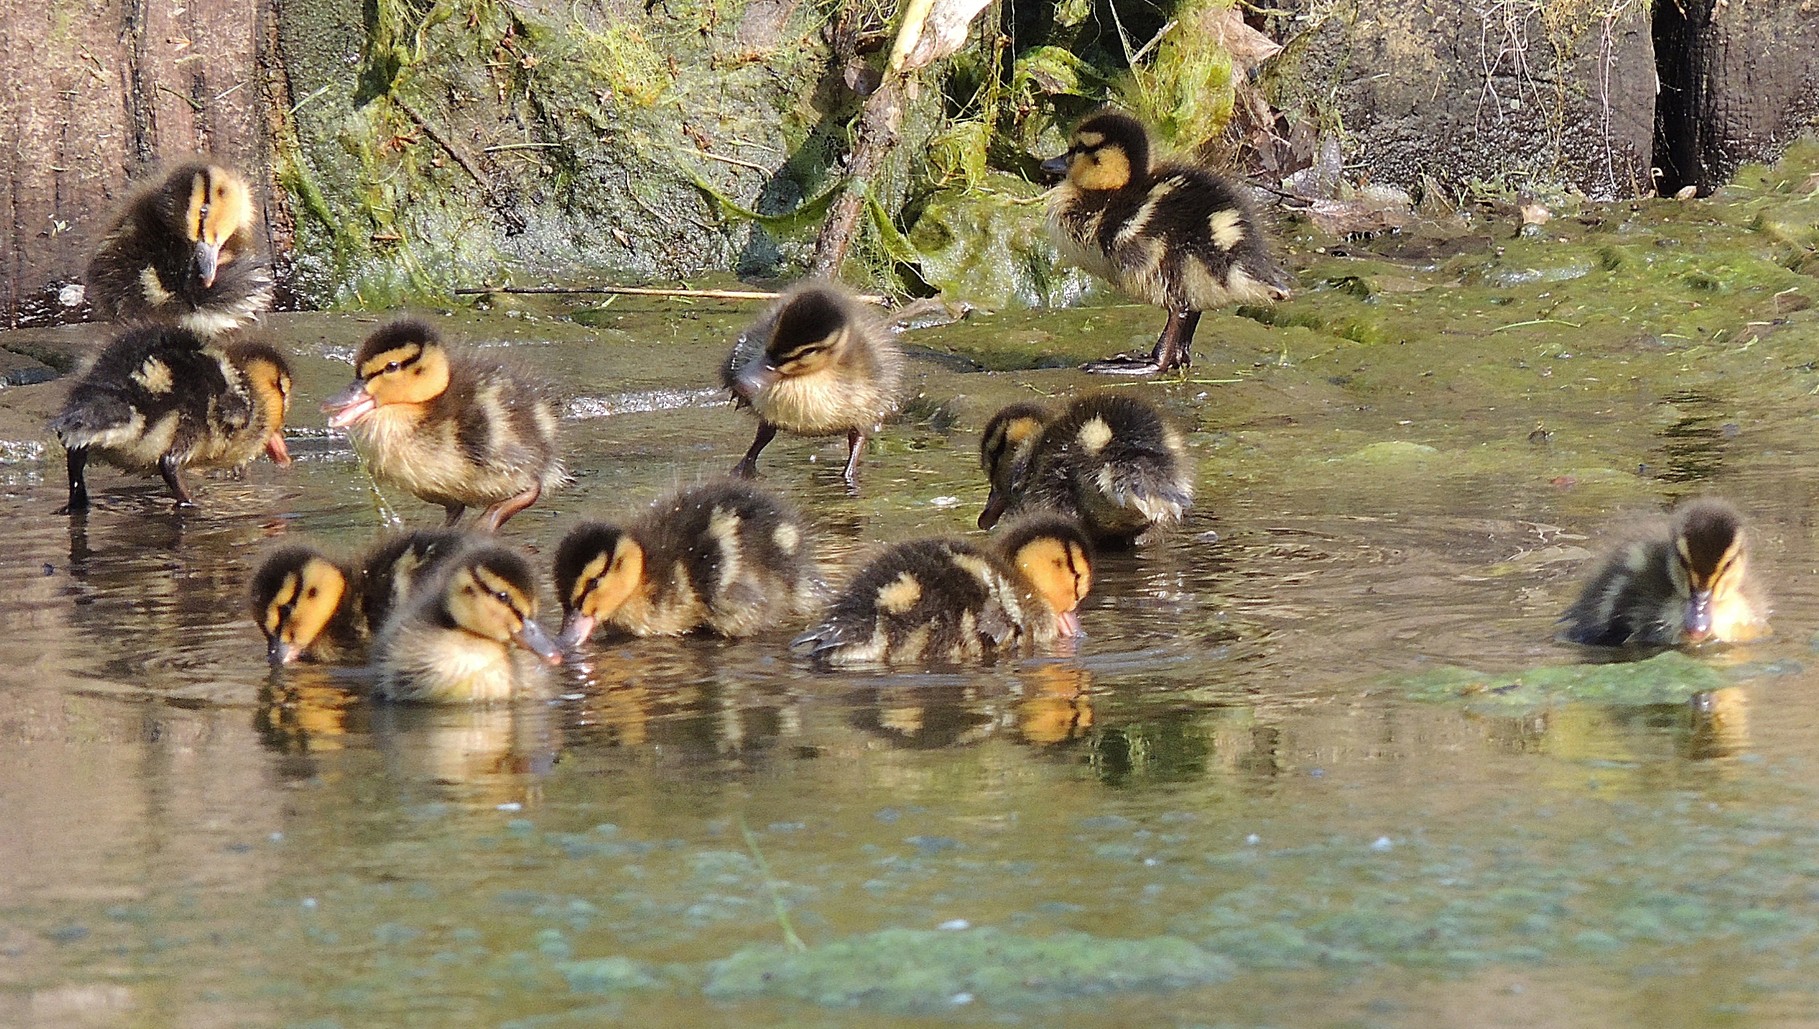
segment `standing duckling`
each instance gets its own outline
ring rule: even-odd
[[[824,666],[911,663],[960,663],[993,657],[1002,652],[1045,646],[1080,634],[1077,607],[1092,585],[1090,541],[1074,521],[1056,515],[1038,515],[1005,528],[985,547],[957,538],[928,539],[893,545],[867,564],[832,603],[821,623],[798,638],[793,645]]]
[[[336,560],[310,545],[287,546],[269,554],[254,575],[250,589],[253,614],[268,642],[268,659],[274,667],[298,661],[341,662],[356,660],[364,653],[368,640],[381,628],[391,612],[409,598],[417,585],[469,539],[464,533],[446,530],[418,530],[389,537],[352,563]]]
[[[1713,497],[1686,501],[1675,510],[1665,537],[1641,538],[1622,545],[1601,561],[1578,600],[1561,616],[1558,636],[1565,641],[1600,646],[1697,644],[1705,641],[1738,642],[1757,638],[1767,631],[1765,616],[1754,599],[1747,564],[1747,541],[1740,514],[1728,503]]]
[[[1236,302],[1267,302],[1288,296],[1289,277],[1273,257],[1256,215],[1237,186],[1212,170],[1184,161],[1151,162],[1149,136],[1140,121],[1110,110],[1089,116],[1075,128],[1068,151],[1043,163],[1043,172],[1066,176],[1050,195],[1049,216],[1054,236],[1063,256],[1136,298],[1168,310],[1168,320],[1149,358],[1121,356],[1083,366],[1087,371],[1110,374],[1145,375],[1189,366],[1191,344],[1201,312]]]
[[[468,506],[485,507],[481,527],[489,533],[567,479],[557,453],[557,412],[546,388],[497,363],[473,355],[452,353],[432,327],[421,321],[405,319],[385,325],[364,341],[354,361],[357,378],[347,389],[323,405],[330,428],[347,428],[355,448],[378,480],[395,484],[446,510],[445,526],[454,526]]]
[[[84,473],[91,454],[127,471],[158,470],[179,507],[195,506],[179,475],[183,468],[238,468],[265,451],[280,467],[291,463],[282,432],[292,384],[286,359],[268,344],[244,339],[222,349],[208,348],[194,332],[170,325],[147,325],[128,330],[109,344],[86,374],[72,388],[62,409],[49,426],[67,450],[68,513],[82,513],[90,506]]]
[[[1057,416],[1048,409],[1032,403],[1011,404],[997,413],[987,424],[981,444],[981,462],[992,488],[977,524],[989,530],[1003,515],[1032,510],[1046,510],[1078,518],[1099,546],[1127,546],[1150,527],[1177,524],[1193,501],[1193,482],[1181,435],[1154,405],[1134,397],[1098,393],[1076,399]]]
[[[254,250],[252,228],[256,212],[248,185],[239,175],[218,165],[192,160],[132,196],[94,253],[87,270],[87,295],[96,313],[104,319],[150,319],[173,322],[206,337],[241,327],[271,306],[273,285],[269,270]]]
[[[374,644],[378,696],[389,700],[429,703],[482,703],[507,700],[531,685],[535,671],[513,648],[527,650],[547,664],[560,664],[561,652],[536,620],[538,583],[530,564],[520,553],[495,543],[479,542],[448,558],[407,604],[393,613]]]
[[[896,410],[903,358],[890,333],[857,299],[828,281],[812,281],[793,288],[760,320],[740,336],[722,372],[723,384],[735,394],[738,406],[750,406],[760,420],[755,440],[732,474],[746,478],[755,475],[758,456],[780,429],[807,436],[846,435],[850,451],[842,475],[849,488],[855,486],[855,471],[865,437]]]
[[[587,638],[601,621],[637,636],[678,635],[701,629],[729,637],[749,636],[804,610],[817,585],[813,563],[804,548],[806,528],[801,516],[774,494],[745,483],[728,480],[684,489],[665,497],[625,526],[586,522],[571,531],[558,548],[554,568],[556,592],[566,613],[559,643],[572,648]]]

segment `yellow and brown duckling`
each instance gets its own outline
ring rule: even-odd
[[[374,662],[379,672],[376,693],[386,699],[409,702],[458,704],[505,701],[532,687],[538,663],[559,664],[561,652],[536,620],[538,581],[527,558],[511,548],[481,540],[447,558],[407,603],[392,614],[374,642]]]
[[[256,340],[239,340],[223,348],[207,347],[197,334],[177,326],[152,324],[130,329],[114,339],[71,390],[62,409],[49,426],[67,450],[69,513],[83,513],[89,506],[85,467],[91,455],[128,471],[158,470],[179,507],[195,506],[179,475],[186,468],[238,468],[265,452],[281,467],[291,463],[282,432],[292,384],[287,360],[274,348]]]
[[[106,319],[148,319],[173,322],[203,335],[216,335],[245,325],[271,306],[273,285],[269,269],[254,249],[253,228],[256,212],[249,186],[238,174],[213,163],[194,161],[182,164],[131,197],[91,258],[87,273],[87,294],[96,313]]]
[[[1148,358],[1122,355],[1084,366],[1090,372],[1143,375],[1189,366],[1191,344],[1201,312],[1236,302],[1267,302],[1287,297],[1290,278],[1272,254],[1258,218],[1240,187],[1212,170],[1186,161],[1152,161],[1149,135],[1140,121],[1120,112],[1104,111],[1088,117],[1074,129],[1068,151],[1043,163],[1044,172],[1065,176],[1049,197],[1050,227],[1063,256],[1136,298],[1166,309],[1169,318]]]
[[[636,636],[679,635],[700,630],[730,637],[750,636],[804,610],[819,585],[813,562],[806,550],[806,524],[796,511],[772,493],[743,482],[724,481],[677,490],[622,526],[591,522],[578,526],[561,542],[554,563],[556,592],[566,614],[559,641],[567,648],[580,644],[603,622]]]
[[[733,392],[739,406],[750,406],[760,421],[755,440],[732,474],[748,478],[755,475],[758,456],[780,430],[807,436],[846,435],[849,449],[842,477],[851,488],[864,439],[897,409],[903,358],[890,332],[859,300],[832,282],[817,280],[797,285],[739,338],[722,371],[723,384]]]
[[[346,662],[362,659],[372,636],[381,628],[391,612],[405,602],[439,562],[459,551],[469,538],[462,532],[446,530],[420,530],[391,536],[352,562],[338,560],[309,545],[286,546],[270,553],[255,572],[250,589],[253,614],[268,642],[268,659],[275,667],[297,661]]]
[[[1740,515],[1729,503],[1715,498],[1699,498],[1676,507],[1665,535],[1631,540],[1603,558],[1577,601],[1561,616],[1558,636],[1565,641],[1600,646],[1697,644],[1708,641],[1737,642],[1758,638],[1767,631],[1766,620],[1749,577],[1747,536]]]
[[[1057,414],[1039,403],[1016,403],[1001,409],[987,424],[981,443],[981,462],[992,488],[977,524],[988,530],[1007,514],[1046,510],[1077,518],[1100,546],[1127,546],[1152,527],[1178,524],[1193,501],[1193,481],[1181,434],[1153,404],[1131,396],[1096,393],[1076,399]]]
[[[355,448],[378,480],[400,486],[447,511],[445,525],[454,526],[468,507],[484,507],[481,528],[492,531],[567,479],[557,448],[557,412],[547,387],[487,358],[452,351],[429,324],[408,318],[385,325],[364,341],[355,358],[356,380],[324,406],[331,428],[347,428]]]
[[[1092,585],[1091,542],[1074,520],[1054,515],[1037,515],[1005,527],[985,546],[958,538],[925,539],[891,546],[867,564],[829,606],[822,622],[796,639],[794,647],[824,666],[962,663],[1054,643],[1080,634],[1077,607]]]

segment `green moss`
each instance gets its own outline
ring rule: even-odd
[[[890,929],[794,953],[771,947],[747,948],[711,966],[705,993],[716,1001],[761,997],[788,998],[836,1008],[863,1006],[901,1013],[936,1013],[975,1001],[996,1006],[1019,1007],[1118,992],[1167,990],[1223,982],[1233,974],[1229,961],[1181,939],[1166,937],[1130,940],[1071,933],[1035,938],[984,928],[957,932]]]
[[[1446,668],[1393,682],[1386,688],[1418,700],[1440,703],[1464,703],[1473,708],[1501,711],[1527,711],[1573,700],[1608,706],[1636,706],[1684,703],[1692,697],[1731,685],[1731,678],[1705,662],[1678,651],[1667,651],[1644,660],[1599,664],[1548,665],[1513,674],[1487,674],[1464,668]]]

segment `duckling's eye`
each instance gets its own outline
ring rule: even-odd
[[[392,361],[387,364],[383,370],[383,373],[394,373],[400,371],[403,366],[401,362],[397,361]]]
[[[493,598],[503,605],[510,607],[511,603],[510,599],[504,591],[500,590],[495,590],[492,594]]]

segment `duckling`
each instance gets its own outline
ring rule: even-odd
[[[193,331],[174,326],[151,324],[130,329],[113,340],[71,390],[62,409],[48,426],[67,449],[68,513],[82,513],[90,506],[84,472],[91,453],[122,469],[139,471],[157,468],[179,507],[193,507],[195,502],[179,477],[183,468],[237,468],[253,460],[263,449],[281,467],[291,463],[282,430],[292,384],[287,361],[273,346],[243,339],[221,349],[207,347]]]
[[[363,342],[354,362],[358,378],[344,391],[323,405],[330,428],[348,428],[352,442],[377,479],[402,486],[422,499],[446,508],[445,527],[457,524],[468,506],[485,506],[481,527],[489,533],[568,479],[557,451],[557,415],[547,388],[493,361],[451,351],[427,323],[405,318],[382,327]]]
[[[722,371],[723,384],[734,393],[738,407],[750,406],[760,420],[755,440],[732,474],[746,479],[755,475],[758,456],[780,429],[807,436],[846,435],[850,451],[842,475],[849,488],[855,487],[855,471],[866,435],[897,409],[903,358],[890,333],[856,298],[829,281],[804,282],[786,293],[770,311],[740,336]]]
[[[682,489],[660,500],[624,527],[589,521],[573,529],[560,545],[554,563],[556,592],[566,614],[559,642],[566,647],[577,646],[602,620],[636,636],[679,635],[701,629],[729,637],[750,636],[805,608],[817,585],[813,564],[803,545],[807,530],[802,517],[773,493],[742,482],[722,481]]]
[[[287,546],[269,554],[255,573],[250,588],[253,616],[268,640],[268,659],[274,667],[301,660],[317,662],[348,662],[361,658],[372,635],[382,627],[387,617],[440,562],[461,547],[467,535],[449,530],[420,530],[388,537],[354,562],[339,561],[308,545]]]
[[[480,703],[505,700],[532,684],[534,671],[513,653],[514,643],[551,665],[561,663],[561,652],[536,620],[538,583],[529,562],[515,550],[491,542],[476,542],[444,560],[441,569],[419,588],[414,598],[393,613],[374,644],[378,696],[392,700],[429,703]]]
[[[958,538],[925,539],[891,546],[866,565],[831,604],[822,622],[799,637],[792,645],[823,666],[910,663],[955,663],[990,658],[1002,652],[1048,646],[1059,638],[1079,636],[1078,604],[1092,586],[1091,542],[1075,521],[1056,515],[1037,515],[1004,528],[987,547]]]
[[[1030,510],[1047,510],[1078,518],[1099,546],[1127,546],[1152,527],[1178,524],[1193,501],[1193,482],[1181,435],[1154,405],[1133,396],[1098,394],[1077,398],[1058,415],[1034,403],[1015,403],[1000,410],[987,424],[981,444],[981,462],[992,488],[977,524],[989,530],[1004,514]]]
[[[1565,641],[1598,646],[1698,644],[1705,641],[1738,642],[1756,638],[1767,632],[1765,617],[1753,595],[1755,591],[1749,578],[1747,539],[1740,514],[1728,503],[1715,498],[1696,498],[1675,509],[1666,536],[1632,540],[1612,552],[1597,567],[1579,599],[1560,617],[1559,637]]]
[[[1089,372],[1143,376],[1190,365],[1190,345],[1202,311],[1237,302],[1269,302],[1288,296],[1289,277],[1272,255],[1258,219],[1238,186],[1210,169],[1182,161],[1151,162],[1149,136],[1141,122],[1121,112],[1106,111],[1091,115],[1075,128],[1068,151],[1043,163],[1043,172],[1065,177],[1049,196],[1050,229],[1063,256],[1135,297],[1168,310],[1168,320],[1148,359],[1123,355],[1082,366]]]
[[[355,571],[308,545],[284,547],[269,554],[255,572],[250,587],[252,614],[267,639],[267,658],[273,668],[302,660],[318,662],[347,662],[357,660],[364,652],[367,633],[358,605]]]
[[[245,325],[271,306],[273,285],[269,269],[254,251],[252,228],[256,213],[247,181],[226,168],[202,161],[190,161],[177,167],[162,179],[138,191],[128,201],[92,257],[87,272],[87,294],[96,313],[104,319],[151,319],[169,321],[202,335],[220,334]]]

